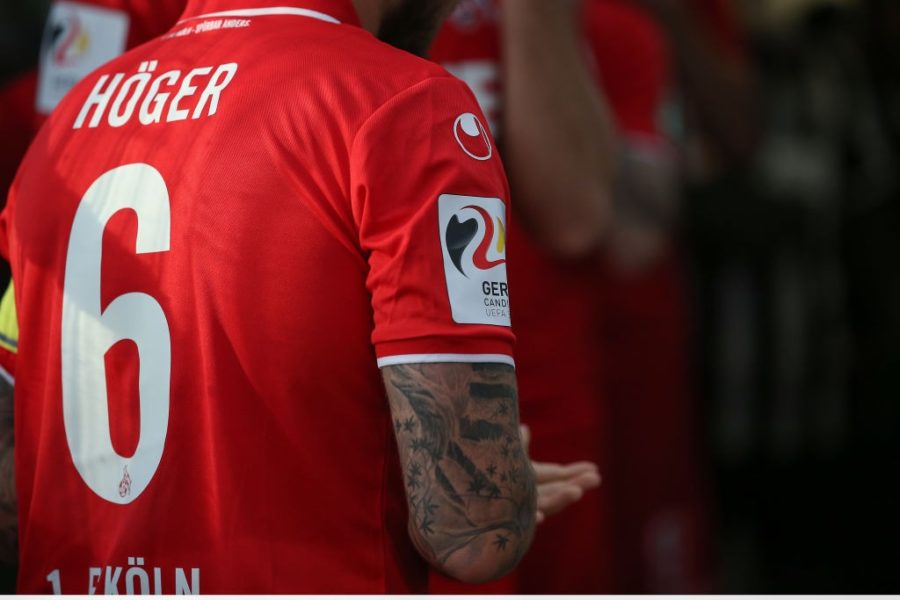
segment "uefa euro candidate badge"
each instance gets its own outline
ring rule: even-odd
[[[500,198],[479,197],[445,194],[438,197],[439,221],[445,275],[453,321],[460,324],[482,324],[510,327],[510,311],[506,264],[506,206]]]

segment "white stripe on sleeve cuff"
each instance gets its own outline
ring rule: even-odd
[[[377,364],[379,368],[390,366],[421,363],[497,363],[504,364],[515,367],[515,361],[511,356],[499,354],[413,354],[409,355],[402,355],[383,357],[378,359]]]

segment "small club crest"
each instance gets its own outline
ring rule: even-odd
[[[124,498],[130,494],[131,490],[132,480],[128,472],[127,465],[123,467],[123,477],[119,484],[118,492],[120,497]]]

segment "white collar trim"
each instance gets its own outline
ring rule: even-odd
[[[270,7],[271,8],[229,10],[192,17],[179,21],[179,24],[192,20],[220,17],[256,17],[261,16],[284,15],[299,16],[311,18],[334,24],[341,24],[339,20],[327,14],[321,12],[308,9],[289,7]]]

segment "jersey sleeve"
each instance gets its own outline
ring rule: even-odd
[[[506,234],[510,196],[503,168],[484,117],[470,91],[461,82],[448,76],[425,80],[391,99],[370,117],[356,136],[351,153],[351,180],[354,216],[361,246],[370,267],[366,283],[371,296],[374,319],[373,341],[380,366],[425,362],[495,362],[514,364],[506,265]]]

